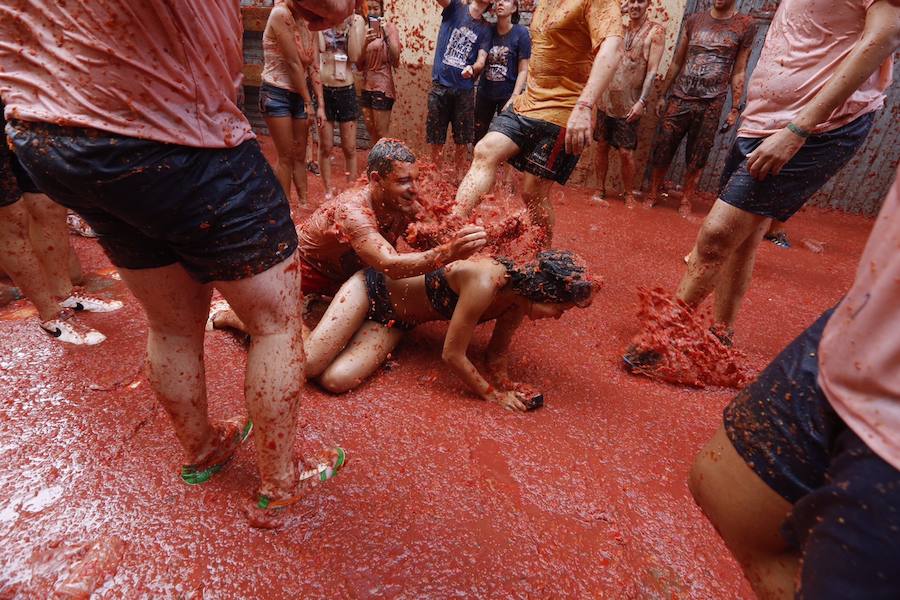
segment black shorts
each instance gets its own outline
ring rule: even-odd
[[[639,120],[629,123],[623,118],[612,117],[598,110],[596,124],[593,133],[593,137],[595,141],[606,141],[606,143],[614,148],[622,150],[633,150],[637,149]]]
[[[818,345],[831,311],[827,312],[789,345],[765,370],[756,381],[738,395],[724,411],[724,423],[729,439],[740,456],[768,486],[794,506],[782,527],[782,535],[790,547],[802,553],[801,588],[797,598],[824,599],[867,598],[896,598],[900,585],[900,472],[878,456],[839,418],[818,385]]]
[[[474,112],[474,141],[476,142],[485,136],[494,117],[501,112],[503,108],[509,100],[509,98],[495,99],[487,97],[486,94],[478,93],[476,96]]]
[[[460,145],[474,143],[474,90],[463,90],[451,88],[433,82],[428,98],[428,111],[426,123],[426,143],[431,144],[443,145],[446,141],[448,125],[452,125],[454,143]]]
[[[40,193],[34,182],[22,166],[16,155],[10,148],[8,144],[5,130],[6,124],[4,117],[5,106],[0,101],[0,208],[10,206],[20,200],[23,193]]]
[[[507,162],[518,170],[533,174],[539,177],[565,184],[578,163],[580,156],[567,153],[565,149],[565,141],[566,129],[552,123],[519,115],[510,107],[495,117],[489,127],[489,131],[503,134],[515,143],[521,151]]]
[[[826,184],[853,156],[866,139],[874,120],[874,113],[868,113],[842,127],[831,131],[810,136],[791,160],[787,162],[777,175],[769,175],[762,181],[755,180],[747,169],[747,156],[762,143],[765,138],[736,138],[722,173],[719,197],[726,203],[751,213],[784,222],[799,210],[813,194]]]
[[[416,325],[402,321],[396,317],[387,287],[384,274],[370,267],[364,270],[365,283],[370,306],[367,316],[367,319],[386,326],[406,331],[413,329]]]
[[[277,87],[267,83],[263,83],[259,92],[259,109],[261,114],[266,117],[288,117],[299,120],[307,118],[305,103],[300,93]]]
[[[382,111],[391,111],[395,102],[394,98],[389,98],[384,92],[363,90],[361,94],[360,101],[360,105],[365,108]]]
[[[686,150],[686,168],[690,171],[700,170],[704,167],[713,146],[726,95],[711,99],[686,99],[675,96],[669,98],[652,154],[652,162],[655,167],[668,167],[674,157],[683,138],[687,135]]]
[[[332,87],[324,86],[323,91],[324,107],[326,118],[329,122],[339,122],[337,123],[356,121],[360,115],[355,86],[353,84],[343,87]]]
[[[98,239],[114,266],[130,269],[156,268],[179,263],[199,282],[243,279],[262,272],[290,257],[297,247],[297,238],[286,196],[254,139],[233,148],[211,149],[182,146],[122,136],[93,129],[65,127],[17,121],[9,125],[10,138],[23,164],[40,187],[55,201],[79,213],[98,234]]]

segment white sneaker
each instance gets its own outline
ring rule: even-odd
[[[217,316],[224,312],[231,310],[230,306],[226,300],[222,299],[213,302],[211,306],[206,325],[206,331],[212,331],[215,329],[214,325],[214,321]]]
[[[87,238],[96,238],[98,237],[96,233],[80,216],[70,211],[67,215],[67,223],[71,232]]]
[[[76,345],[95,345],[100,343],[107,339],[105,335],[77,321],[74,317],[74,312],[71,309],[67,310],[63,310],[57,318],[41,322],[40,325],[50,336],[56,338],[61,341]]]
[[[59,304],[64,308],[70,308],[79,311],[94,312],[101,313],[117,311],[123,307],[123,302],[116,300],[108,301],[76,293],[71,295]]]

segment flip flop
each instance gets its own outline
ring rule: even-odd
[[[337,455],[336,460],[332,463],[318,463],[313,468],[302,471],[299,476],[299,482],[309,481],[313,485],[327,481],[337,476],[340,471],[347,463],[346,451],[340,447],[333,448]],[[263,494],[259,494],[256,508],[263,510],[283,509],[295,504],[305,497],[310,486],[304,486],[304,493],[278,500],[274,500]]]
[[[253,428],[253,422],[249,420],[239,432],[240,437],[234,451],[220,463],[202,469],[195,465],[183,465],[181,471],[180,477],[187,485],[199,485],[209,481],[212,477],[223,469],[232,459],[236,453],[237,449],[249,436]]]

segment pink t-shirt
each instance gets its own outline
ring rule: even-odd
[[[748,98],[738,135],[744,137],[766,137],[785,127],[824,86],[839,65],[851,51],[863,32],[867,10],[877,0],[783,0],[777,10],[766,37],[765,44],[748,86]],[[821,132],[836,129],[867,113],[880,109],[884,103],[884,91],[891,83],[892,63],[889,57],[879,69],[867,80],[814,131]]]
[[[886,199],[862,256],[853,286],[826,326],[819,348],[820,375],[819,383],[834,409],[852,430],[878,455],[900,470],[900,168],[898,168],[895,181]]]
[[[238,0],[143,0],[132,2],[97,0],[86,2],[48,2],[40,0],[0,1],[0,91],[7,106],[6,118],[94,128],[122,135],[188,146],[215,148],[236,146],[253,136],[249,123],[236,105],[237,87],[241,81],[242,57],[242,22]]]
[[[400,48],[399,34],[397,28],[391,23],[383,22],[384,36],[369,43],[366,47],[364,53],[363,70],[364,76],[363,89],[366,91],[383,92],[387,98],[396,98],[392,71],[393,67],[390,63],[388,51],[387,37]]]

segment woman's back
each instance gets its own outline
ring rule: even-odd
[[[436,320],[448,320],[441,307],[447,305],[443,300],[448,296],[462,297],[464,294],[495,295],[507,284],[506,267],[489,257],[479,257],[454,262],[431,274],[397,280],[386,279],[388,293],[396,315],[400,320],[410,323],[421,323]],[[482,314],[480,321],[494,319],[505,310],[507,306],[499,306],[496,302]]]

